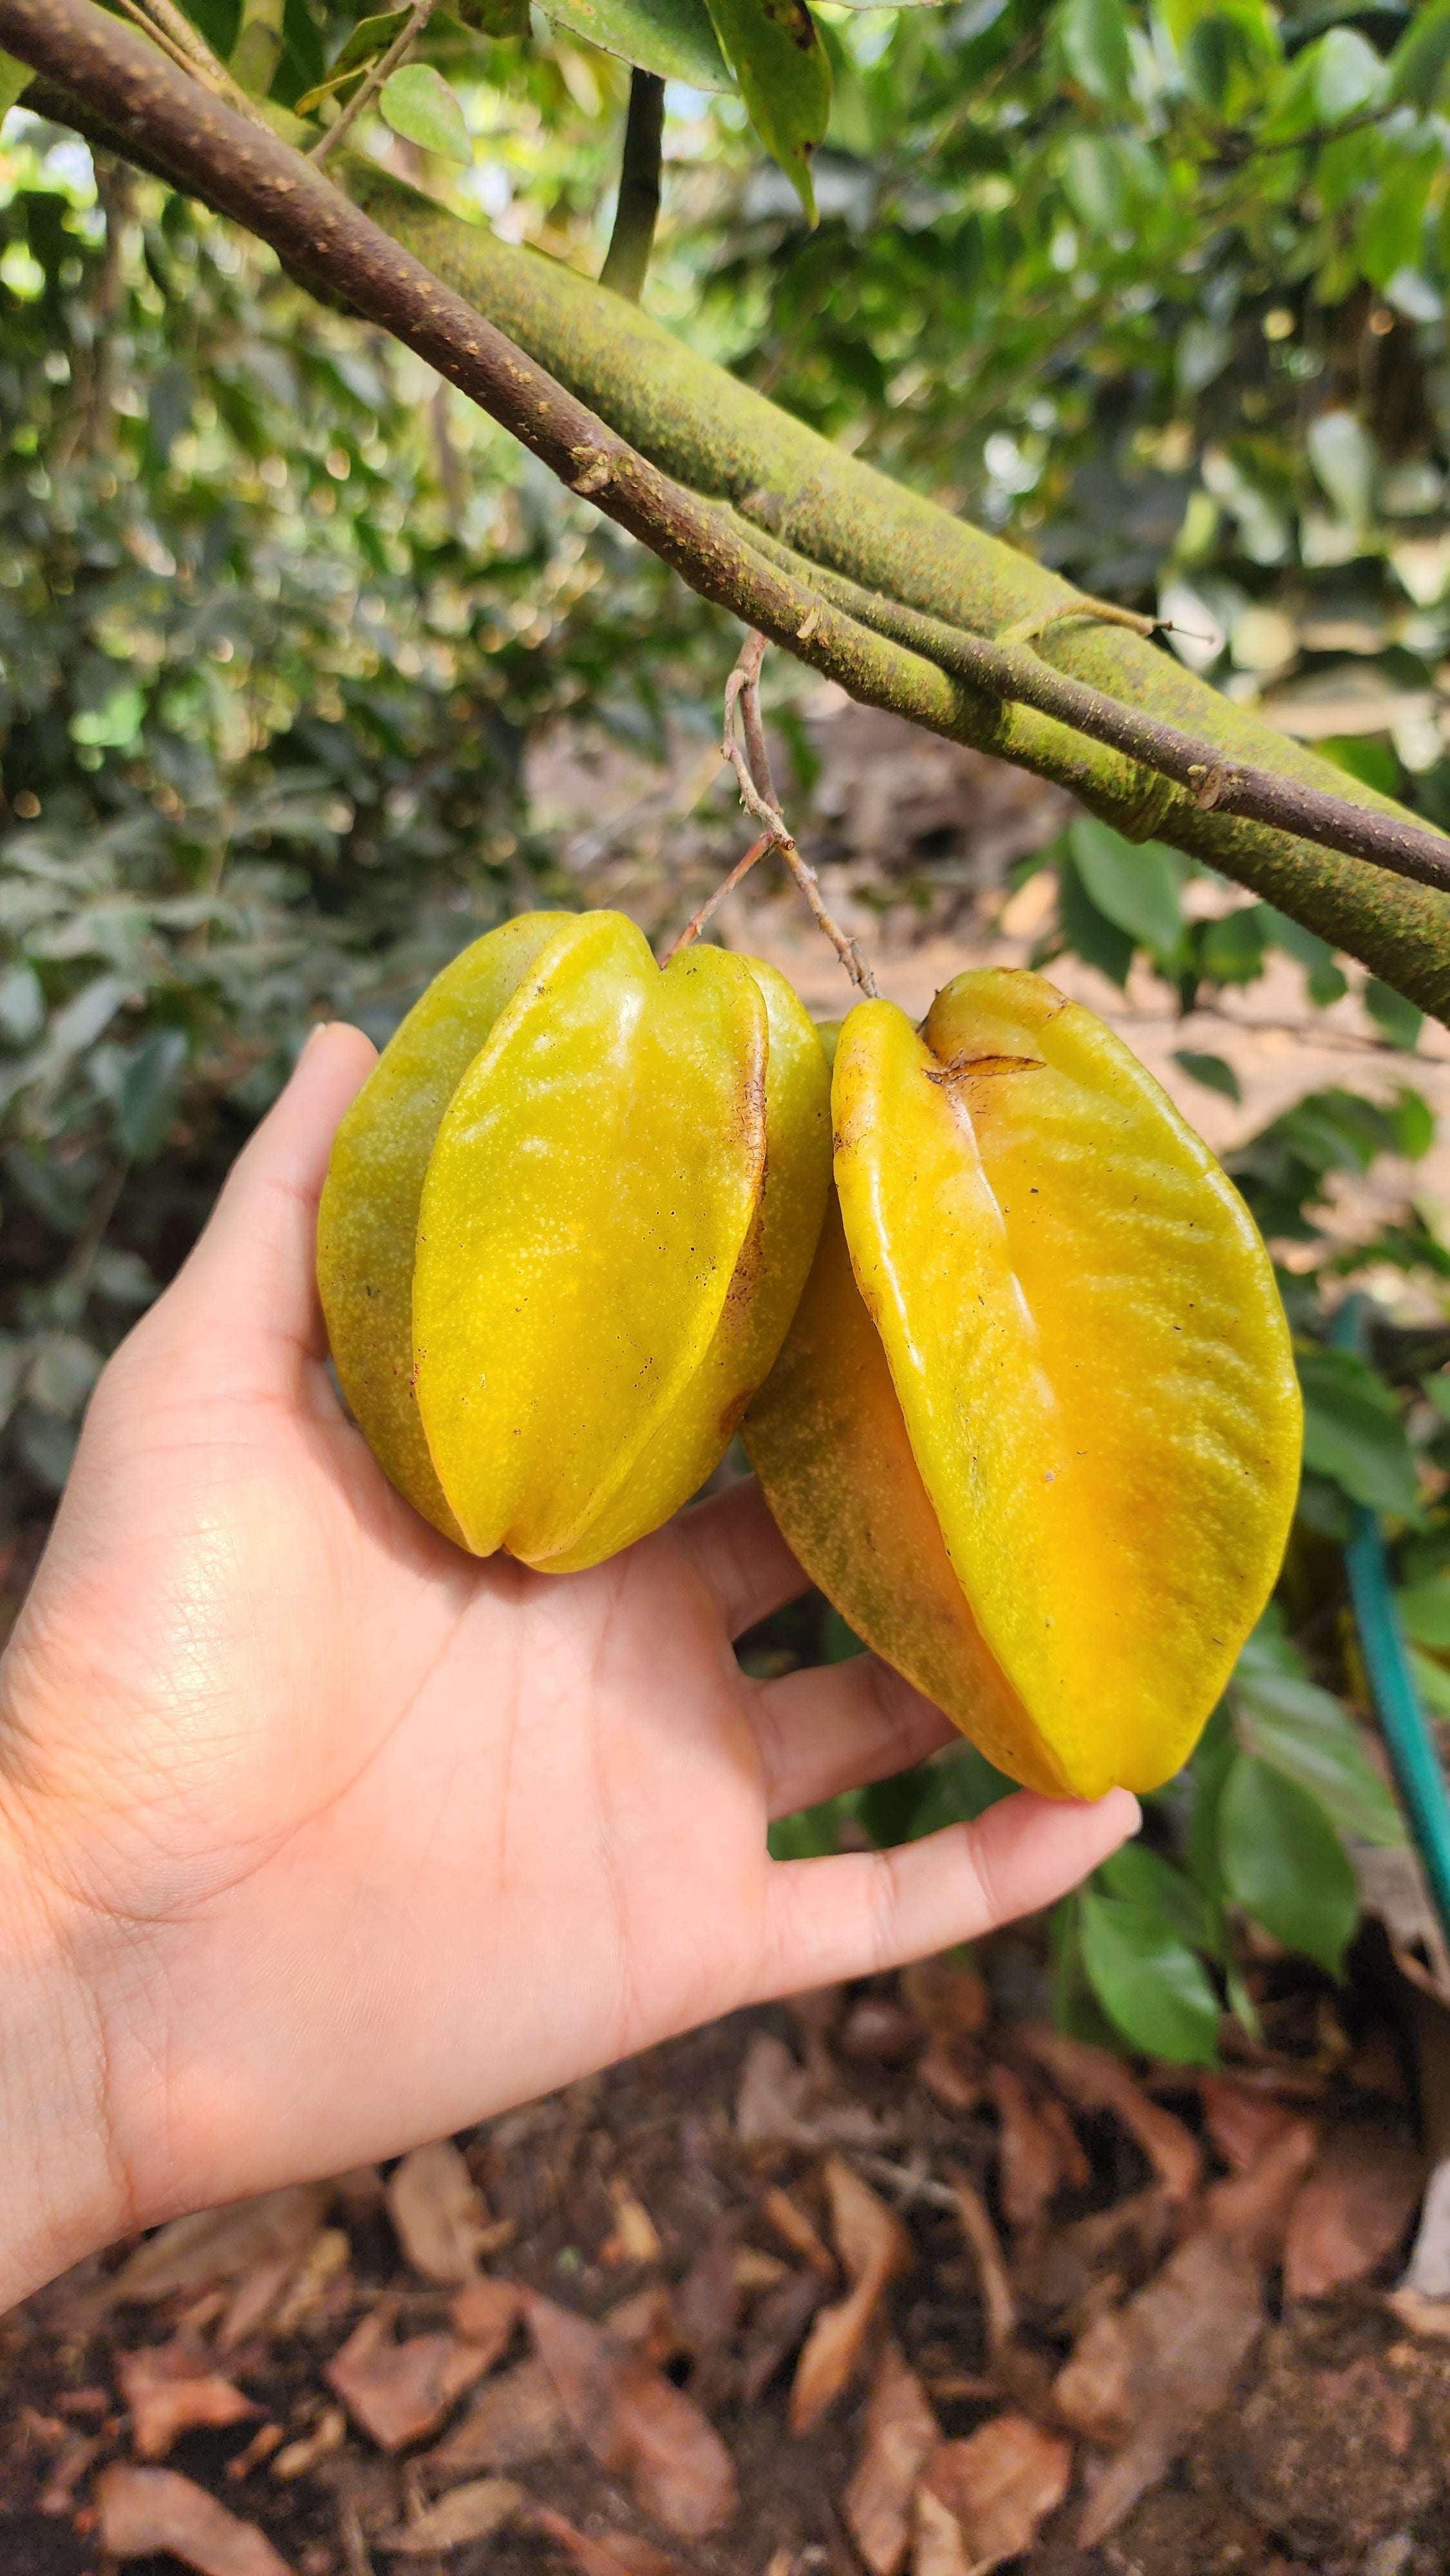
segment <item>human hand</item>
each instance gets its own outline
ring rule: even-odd
[[[111,2237],[170,2215],[342,2168],[442,2135],[732,2007],[918,1957],[1049,1902],[1134,1830],[1136,1802],[1119,1790],[1090,1808],[1016,1795],[979,1820],[894,1852],[772,1864],[766,1819],[910,1764],[952,1736],[943,1717],[874,1657],[761,1683],[740,1672],[730,1641],[804,1584],[752,1484],[736,1488],[592,1572],[560,1577],[458,1553],[392,1492],[332,1392],[314,1282],[314,1218],[333,1128],[373,1061],[367,1040],[340,1025],[317,1033],[283,1097],[240,1159],[195,1254],[104,1372],[50,1545],[0,1672],[0,1959],[10,2006],[0,2097],[13,2214],[0,2306]]]

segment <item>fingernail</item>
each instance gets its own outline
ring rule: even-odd
[[[314,1023],[309,1029],[297,1059],[299,1065],[325,1034],[331,1023]]]

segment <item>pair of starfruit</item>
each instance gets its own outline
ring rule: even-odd
[[[769,965],[713,948],[690,947],[662,971],[625,916],[528,915],[481,939],[443,971],[399,1028],[339,1129],[320,1211],[318,1271],[335,1365],[356,1419],[389,1479],[430,1522],[465,1548],[556,1572],[590,1567],[659,1526],[706,1481],[738,1427],[773,1514],[800,1562],[862,1638],[932,1698],[1005,1773],[1058,1797],[1155,1787],[1184,1761],[1276,1576],[1297,1484],[1301,1416],[1287,1330],[1266,1251],[1232,1185],[1144,1068],[1091,1013],[1030,972],[973,970],[943,989],[919,1031],[888,1001],[859,1003],[831,1041]]]

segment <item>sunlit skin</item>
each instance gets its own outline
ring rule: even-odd
[[[0,1957],[7,2016],[0,2094],[7,2209],[0,2306],[137,2225],[400,2150],[523,2100],[731,2007],[920,1956],[1051,1901],[1135,1829],[1136,1803],[1121,1791],[1090,1807],[1021,1796],[901,1852],[772,1865],[766,1819],[919,1759],[953,1732],[933,1707],[872,1658],[762,1684],[739,1671],[730,1642],[804,1581],[752,1486],[741,1486],[589,1573],[553,1577],[459,1553],[393,1492],[337,1404],[326,1369],[312,1258],[316,1210],[332,1131],[374,1057],[365,1037],[336,1026],[316,1035],[284,1096],[240,1159],[196,1252],[103,1375],[52,1541],[0,1672]]]

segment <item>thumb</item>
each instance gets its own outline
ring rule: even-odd
[[[361,1031],[340,1022],[313,1028],[284,1091],[235,1162],[205,1230],[171,1290],[152,1313],[158,1324],[165,1308],[171,1332],[202,1335],[232,1392],[292,1392],[304,1363],[321,1357],[326,1349],[314,1265],[318,1205],[336,1127],[376,1061],[376,1049]]]

